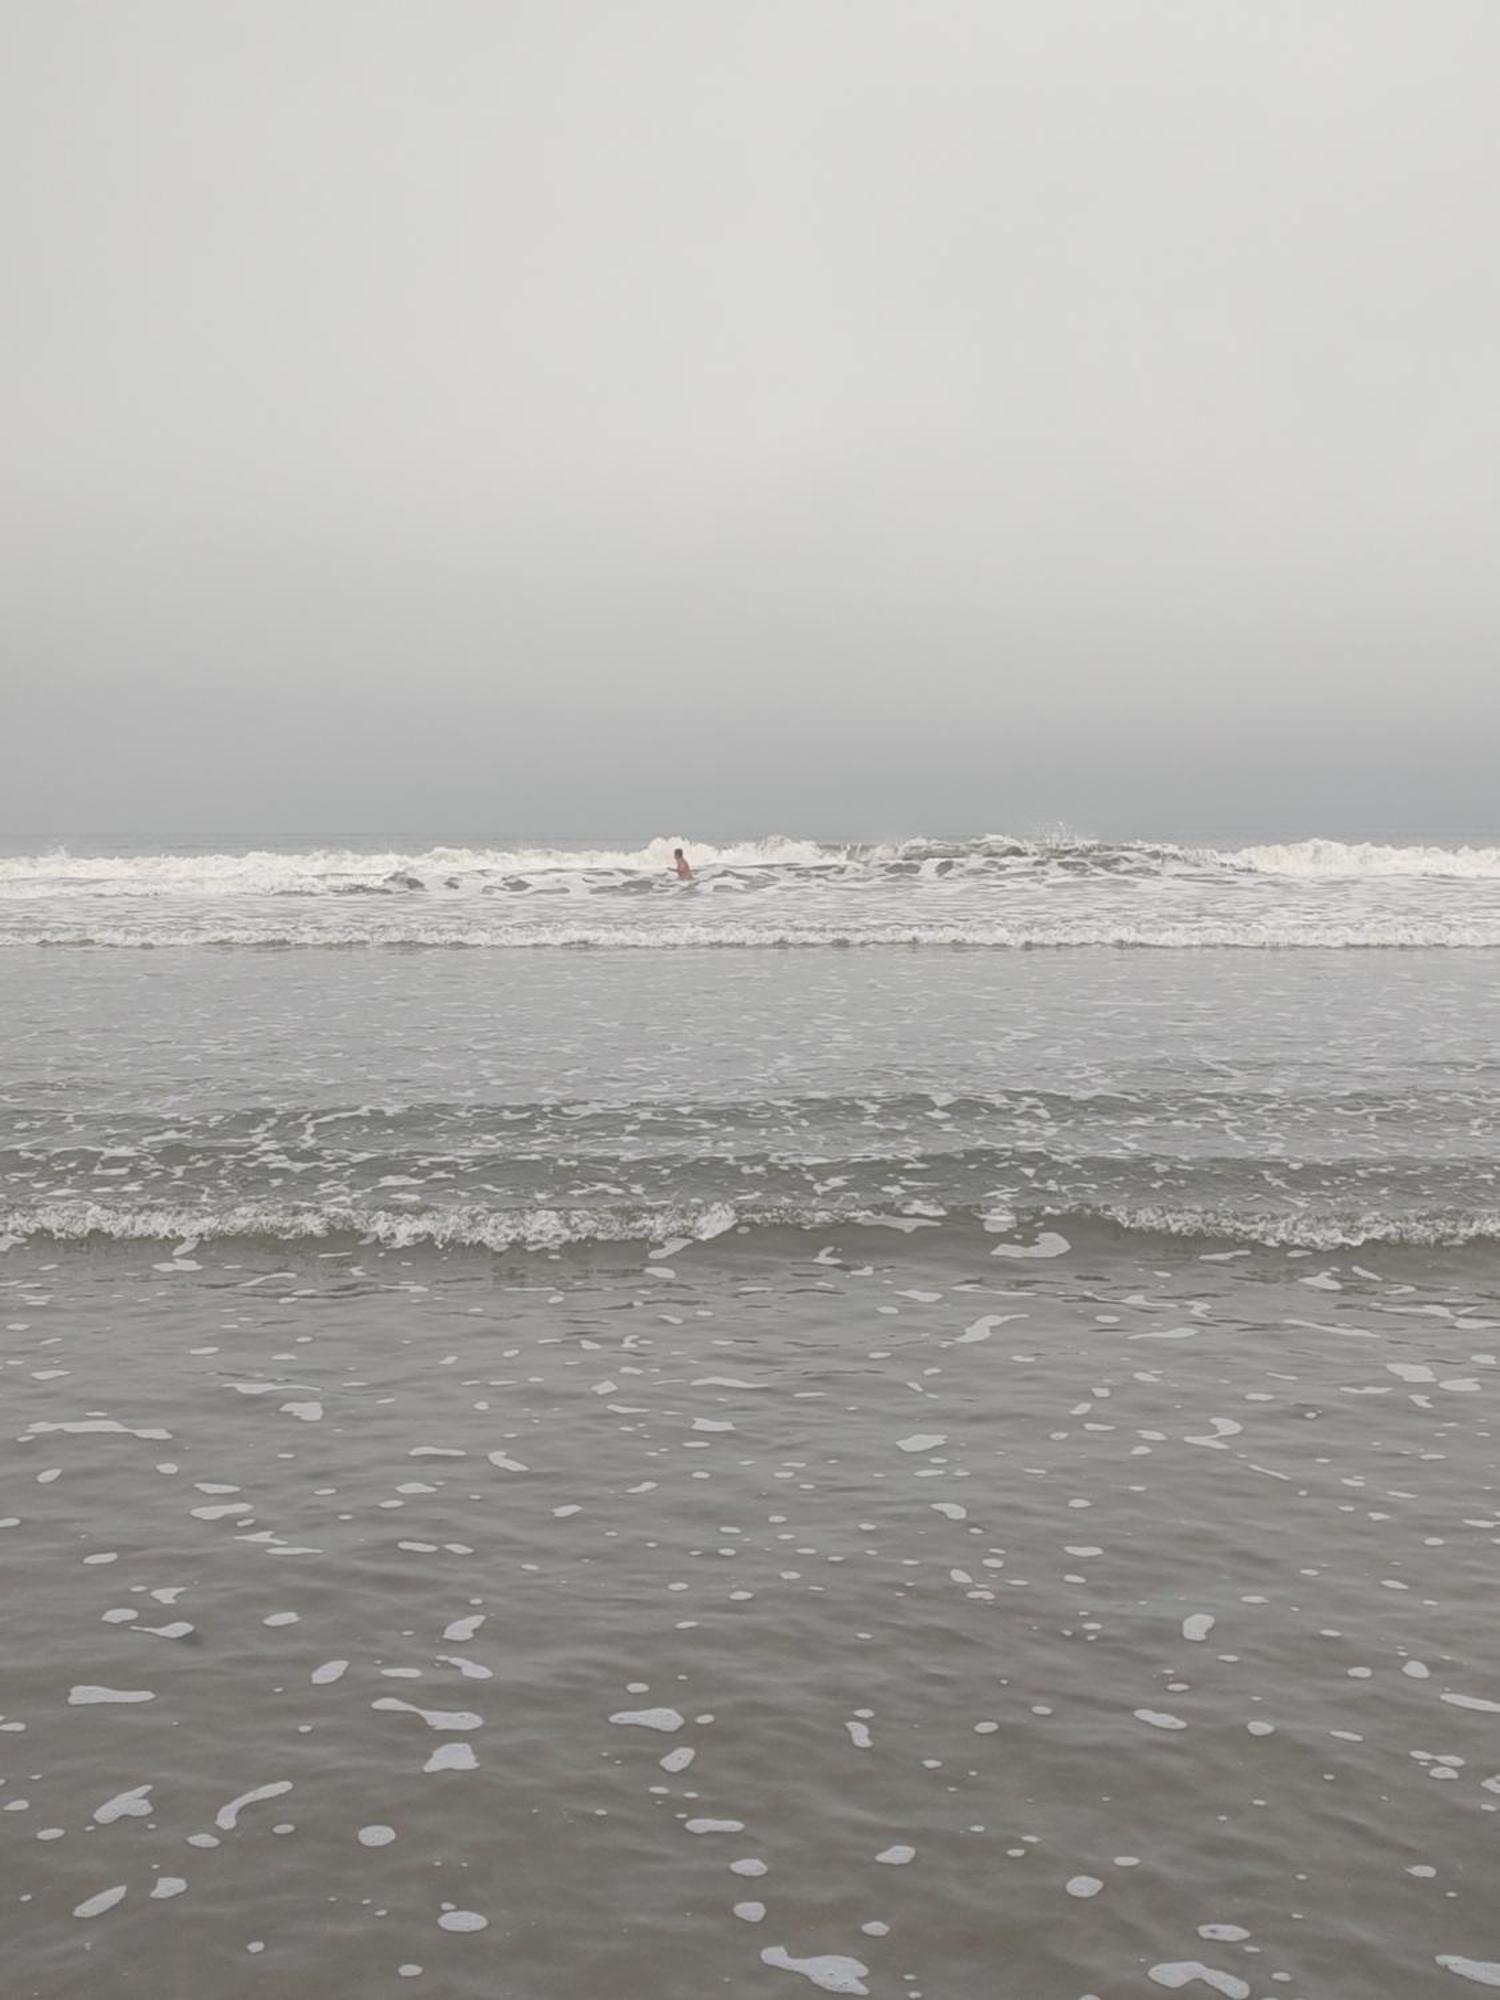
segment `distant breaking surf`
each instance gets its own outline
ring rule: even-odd
[[[74,854],[64,850],[0,859],[0,898],[76,893],[129,896],[440,892],[560,877],[667,876],[674,848],[685,846],[699,871],[785,875],[904,876],[1027,872],[1035,869],[1141,875],[1207,871],[1301,878],[1427,877],[1500,880],[1500,846],[1401,846],[1316,839],[1228,848],[1153,842],[1106,842],[1068,836],[1034,837],[997,834],[968,838],[915,837],[898,841],[831,843],[773,835],[715,846],[672,834],[637,848],[528,847],[508,848],[435,847],[420,852],[350,849]]]
[[[882,947],[988,949],[1489,949],[1500,947],[1500,848],[1353,844],[1322,839],[1224,849],[1190,845],[999,835],[835,844],[775,835],[712,846],[673,834],[639,848],[523,847],[72,855],[66,851],[0,859],[0,945],[144,947],[603,949]],[[697,879],[679,884],[669,866],[677,845],[689,851]]]

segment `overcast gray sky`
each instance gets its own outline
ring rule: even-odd
[[[1493,761],[1500,718],[1497,7],[1494,0],[246,0],[10,0],[0,17],[0,199],[5,206],[4,837],[267,839],[371,833],[1018,830],[1061,820],[1091,832],[1500,832]]]

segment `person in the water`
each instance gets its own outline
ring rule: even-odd
[[[693,871],[687,860],[683,849],[679,847],[674,850],[674,865],[677,878],[682,881],[690,881],[694,879]]]

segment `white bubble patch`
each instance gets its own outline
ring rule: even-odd
[[[870,1989],[863,1983],[870,1969],[854,1957],[838,1954],[824,1954],[795,1959],[783,1946],[764,1948],[761,1953],[762,1962],[768,1966],[798,1974],[823,1991],[837,1994],[866,1996]]]

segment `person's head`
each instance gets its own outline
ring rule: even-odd
[[[679,847],[674,850],[674,859],[680,861],[685,858],[683,849]]]

